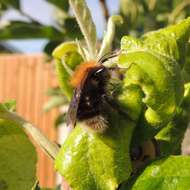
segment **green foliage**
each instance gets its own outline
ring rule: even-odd
[[[190,163],[190,157],[188,156],[169,156],[156,161],[155,161],[145,168],[146,169],[142,172],[134,183],[134,184],[125,187],[125,186],[120,189],[123,190],[159,190],[175,190],[173,189],[181,190],[185,190],[189,188],[190,184],[190,176],[189,169],[190,171],[190,166],[189,161]]]
[[[82,62],[82,58],[80,54],[78,52],[78,48],[76,43],[72,42],[66,42],[68,43],[63,43],[56,48],[53,52],[54,59],[55,57],[56,59],[56,69],[60,87],[67,99],[70,100],[70,99],[72,95],[72,88],[69,83],[71,75],[72,75],[72,70],[74,70],[76,66]]]
[[[68,0],[45,0],[48,2],[52,4],[58,8],[64,11],[65,12],[67,12],[69,9],[69,5]]]
[[[109,129],[106,133],[102,134],[92,132],[88,131],[88,129],[84,127],[84,124],[78,124],[74,130],[69,136],[66,141],[63,145],[56,159],[55,164],[56,169],[62,174],[72,188],[73,189],[89,189],[94,190],[98,189],[109,190],[115,190],[123,180],[124,182],[130,175],[132,168],[129,154],[129,150],[132,132],[134,128],[134,123],[121,116],[117,113],[111,110],[108,117],[109,119]]]
[[[52,108],[57,107],[63,105],[66,101],[63,96],[53,96],[44,106],[44,111],[46,111],[46,112],[51,110]]]
[[[67,114],[65,113],[61,113],[63,114],[59,114],[55,120],[55,127],[57,128],[61,126],[61,124],[65,124],[66,122],[66,118]]]
[[[16,101],[14,100],[10,100],[2,104],[0,104],[0,112],[2,108],[3,111],[3,109],[9,111],[15,111],[16,109]]]
[[[122,36],[127,34],[130,35],[137,37],[141,36],[146,32],[154,30],[168,26],[168,25],[177,23],[182,20],[186,18],[190,15],[190,5],[188,0],[120,0],[120,14],[123,18],[124,19],[124,23],[121,27],[117,29],[117,34],[115,40],[115,45],[118,45]]]
[[[185,88],[184,97],[182,103],[178,109],[176,114],[172,120],[173,121],[170,121],[168,125],[163,128],[155,137],[158,142],[160,146],[161,154],[162,155],[179,154],[181,149],[181,145],[184,135],[184,133],[190,121],[190,83],[186,83],[188,84],[185,84]]]
[[[189,2],[184,0],[183,1],[179,0],[161,0],[157,1],[155,0],[134,0],[136,1],[128,0],[121,0],[120,6],[120,10],[121,14],[125,19],[125,23],[123,27],[126,29],[125,34],[133,34],[139,36],[143,34],[148,31],[158,29],[168,25],[176,23],[183,19],[184,19],[189,16],[190,10],[189,6]]]
[[[3,190],[12,190],[31,189],[34,184],[36,180],[36,161],[37,163],[36,153],[34,147],[31,143],[28,138],[20,127],[14,123],[10,121],[2,120],[0,118],[0,161],[1,159],[0,166],[0,189]]]
[[[184,83],[180,64],[184,64],[184,52],[186,52],[186,45],[188,41],[188,37],[190,36],[190,19],[188,18],[179,24],[157,31],[148,33],[139,39],[127,36],[122,38],[121,44],[121,48],[123,51],[119,58],[119,66],[123,68],[127,68],[125,75],[123,91],[122,93],[118,95],[118,100],[123,108],[127,110],[132,119],[141,119],[136,129],[136,133],[138,141],[144,140],[152,137],[172,119],[176,113],[178,107],[181,103],[183,98],[183,89]],[[141,93],[136,93],[136,98],[134,97],[139,104],[135,106],[129,102],[131,101],[127,93],[134,93],[134,85],[137,91],[141,90]],[[144,113],[137,111],[135,116],[134,114],[138,107],[138,110],[143,110]],[[139,96],[141,97],[141,101],[139,100]],[[183,47],[180,45],[183,44]]]
[[[109,128],[105,134],[98,134],[90,132],[84,128],[83,124],[79,124],[71,134],[63,145],[56,159],[56,168],[64,177],[73,189],[116,189],[121,182],[128,179],[131,171],[131,164],[127,158],[129,158],[129,151],[131,142],[127,141],[133,136],[132,142],[140,143],[146,139],[150,139],[154,137],[159,130],[164,129],[156,136],[161,142],[161,154],[170,154],[178,151],[182,136],[189,120],[186,119],[189,113],[184,110],[180,102],[185,102],[187,98],[183,98],[184,88],[184,84],[181,67],[185,62],[187,47],[186,45],[190,35],[190,18],[179,24],[168,28],[146,34],[139,39],[127,36],[122,38],[121,45],[122,53],[119,57],[118,66],[124,70],[124,79],[122,82],[122,90],[119,90],[116,98],[120,107],[127,113],[132,120],[132,129],[126,141],[120,140],[126,138],[124,129],[126,130],[130,127],[130,122],[126,120],[122,125],[120,117],[117,121],[118,116],[108,115],[108,124]],[[68,49],[72,51],[82,53],[83,48],[79,47],[74,49],[64,44],[58,47],[53,55],[59,60],[59,66],[66,72],[57,74],[63,78],[60,81],[63,90],[67,92],[67,88],[63,87],[66,83],[68,87],[69,71],[62,60],[66,60],[64,56]],[[76,17],[84,35],[85,35],[88,46],[88,51],[92,54],[90,42],[94,42],[88,38],[89,34],[88,31],[84,31],[84,22],[82,13],[77,8],[82,1],[79,3],[72,1]],[[119,145],[121,151],[117,154],[113,153],[117,149],[110,149],[102,144],[108,136],[111,144]],[[174,139],[173,137],[177,129],[180,121],[184,121],[184,129],[180,131]],[[117,136],[117,131],[113,130],[115,126],[119,126],[122,133],[117,140],[113,134]],[[127,143],[128,154],[125,158],[127,152],[121,150],[124,143]],[[122,175],[122,167],[126,169],[127,174],[120,178],[117,171]],[[126,161],[123,163],[128,163],[128,167],[124,167],[122,160]],[[178,146],[171,148],[174,143],[178,143]],[[80,56],[86,55],[88,60],[88,54],[86,52]],[[164,138],[169,137],[167,141],[163,143]],[[116,171],[112,172],[117,164]],[[132,132],[136,126],[136,132]],[[97,158],[95,163],[93,158]],[[114,184],[115,177],[117,179]],[[109,160],[105,158],[108,156]]]
[[[73,10],[77,21],[83,34],[87,45],[89,56],[90,59],[95,59],[97,54],[96,49],[97,37],[95,25],[93,21],[92,20],[90,12],[88,7],[87,6],[85,1],[83,0],[69,0],[71,6]]]
[[[130,161],[130,146],[134,146],[134,144],[140,144],[144,141],[153,138],[158,133],[156,137],[160,145],[161,155],[168,155],[179,152],[180,145],[185,130],[189,121],[189,85],[185,85],[185,94],[184,91],[184,84],[182,66],[184,65],[187,48],[188,39],[190,35],[190,17],[176,25],[170,26],[164,29],[148,33],[138,39],[127,36],[123,37],[121,41],[121,48],[122,52],[118,60],[117,64],[122,70],[124,78],[121,82],[121,88],[116,94],[117,103],[121,108],[131,119],[131,121],[127,119],[121,124],[122,116],[112,115],[112,109],[108,115],[108,129],[106,133],[98,134],[91,132],[85,128],[84,123],[78,124],[74,130],[63,145],[55,161],[56,168],[64,177],[73,189],[116,189],[120,183],[126,180],[130,182],[130,178],[129,174],[132,167]],[[60,59],[64,54],[65,50],[60,52],[56,57]],[[106,147],[107,137],[112,146]],[[124,172],[128,172],[123,177],[119,177]],[[151,182],[152,188],[157,183]],[[126,149],[122,151],[123,145]],[[182,123],[183,128],[179,128]],[[113,183],[114,179],[118,180]],[[115,151],[119,148],[119,152]],[[112,168],[115,168],[114,173]]]
[[[3,0],[0,0],[0,10],[6,10],[8,8],[14,8],[19,9],[20,7],[20,1],[18,0],[5,0],[7,1]]]
[[[61,21],[57,21],[56,26],[46,26],[33,19],[21,10],[19,1],[0,1],[1,14],[8,8],[14,8],[29,20],[28,22],[14,21],[0,29],[0,39],[10,39],[45,38],[50,40],[44,50],[48,53],[62,40],[67,41],[79,38],[76,42],[65,42],[58,46],[53,52],[59,84],[64,96],[57,89],[50,92],[54,97],[46,105],[46,112],[54,107],[61,106],[68,103],[72,96],[73,90],[70,84],[70,78],[78,65],[85,60],[100,58],[104,53],[111,49],[112,39],[117,48],[121,36],[128,34],[131,35],[122,37],[120,55],[114,59],[114,63],[119,69],[123,77],[118,84],[113,84],[111,79],[109,83],[117,88],[114,93],[115,108],[108,107],[106,112],[107,130],[102,133],[98,133],[88,128],[84,122],[77,122],[76,126],[60,149],[55,144],[50,142],[39,130],[15,114],[15,102],[11,101],[0,105],[0,145],[1,149],[0,154],[0,189],[41,189],[36,182],[35,173],[36,156],[33,147],[20,127],[24,127],[40,145],[55,161],[55,168],[66,180],[73,190],[116,190],[126,180],[128,185],[124,184],[119,188],[123,190],[132,189],[136,190],[151,189],[180,189],[185,190],[189,188],[189,157],[181,156],[170,156],[174,154],[180,154],[180,148],[183,136],[189,122],[190,108],[190,63],[189,55],[190,47],[188,43],[190,35],[190,18],[169,27],[151,32],[146,32],[172,23],[176,23],[190,13],[189,1],[163,1],[145,0],[141,1],[121,0],[120,14],[124,17],[124,25],[116,30],[117,35],[114,39],[115,26],[111,20],[108,24],[108,30],[103,42],[102,48],[98,53],[96,31],[95,26],[91,18],[90,12],[84,0],[73,0],[69,1],[86,42],[80,40],[82,36],[74,19],[70,14],[68,1],[47,0],[50,4],[54,5],[63,16]],[[131,177],[134,171],[131,158],[131,151],[134,146],[141,145],[145,140],[157,139],[160,150],[160,155],[165,157],[146,165],[143,169]],[[56,119],[57,125],[65,121],[65,112]],[[119,22],[121,17],[112,17]]]
[[[0,39],[4,40],[13,39],[21,39],[40,38],[47,38],[53,40],[57,40],[64,36],[64,34],[60,32],[56,29],[50,26],[43,26],[37,23],[30,23],[18,21],[12,21],[5,27],[7,28],[1,28],[0,31]],[[24,30],[24,34],[23,32]]]

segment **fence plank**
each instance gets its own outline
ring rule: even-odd
[[[17,103],[17,113],[30,121],[40,128],[52,141],[56,141],[56,132],[53,126],[54,120],[57,114],[56,110],[51,111],[48,113],[43,113],[42,109],[44,104],[48,99],[45,94],[49,87],[56,86],[56,81],[52,67],[52,65],[48,64],[44,64],[44,57],[41,55],[16,55],[0,55],[0,102],[5,101],[11,99],[16,99]],[[55,174],[53,168],[53,162],[37,147],[38,156],[39,154],[38,171],[39,180],[41,186],[46,187],[54,187],[55,181]]]

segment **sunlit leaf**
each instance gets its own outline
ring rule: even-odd
[[[185,190],[189,189],[190,185],[190,157],[188,156],[171,156],[155,161],[144,169],[144,170],[139,176],[134,183],[134,184],[129,187],[122,187],[121,190],[173,190]]]
[[[124,36],[121,41],[121,49],[125,52],[119,56],[119,66],[126,69],[126,74],[124,78],[124,83],[123,92],[118,97],[121,106],[127,110],[130,117],[134,119],[139,118],[138,126],[135,133],[137,142],[151,138],[162,128],[166,126],[174,117],[183,99],[184,89],[184,82],[182,74],[181,65],[183,65],[186,57],[187,45],[190,34],[190,18],[188,18],[176,25],[170,26],[160,30],[151,32],[146,34],[140,38],[136,38],[129,36]],[[133,93],[135,87],[137,92],[132,102],[135,102],[135,98],[138,104],[134,106],[131,102],[130,97],[127,95],[132,91]],[[141,100],[139,100],[139,96],[141,96]]]
[[[66,140],[61,149],[56,159],[55,165],[57,170],[62,174],[65,179],[72,189],[82,190],[86,189],[95,190],[115,190],[123,180],[127,180],[130,175],[131,171],[131,164],[129,152],[130,143],[134,127],[134,123],[128,120],[124,116],[119,116],[116,112],[112,111],[108,117],[108,128],[106,132],[102,134],[95,133],[86,128],[85,124],[78,124],[73,131]]]
[[[184,136],[185,131],[190,121],[190,83],[186,83],[188,84],[185,84],[185,91],[183,101],[175,116],[171,122],[158,133],[155,137],[158,143],[159,143],[160,151],[161,155],[180,154],[181,150],[181,146]]]

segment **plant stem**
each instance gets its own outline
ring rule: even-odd
[[[100,4],[102,8],[105,19],[107,21],[109,17],[109,12],[106,2],[106,0],[99,0],[100,2]]]

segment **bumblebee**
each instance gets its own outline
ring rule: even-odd
[[[95,61],[89,61],[80,64],[76,69],[71,79],[70,83],[74,89],[74,93],[69,107],[67,118],[67,125],[74,127],[77,120],[84,122],[91,128],[95,130],[100,132],[104,131],[107,127],[107,123],[105,118],[102,114],[103,106],[106,100],[107,94],[107,84],[110,77],[109,69],[99,63]]]

